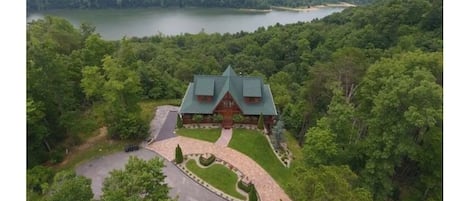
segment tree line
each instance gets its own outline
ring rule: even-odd
[[[169,36],[158,35],[139,38],[124,38],[118,41],[104,41],[91,25],[83,24],[77,29],[64,19],[49,17],[29,23],[27,29],[27,118],[28,168],[51,161],[59,162],[65,147],[74,144],[80,129],[94,129],[101,125],[109,125],[111,136],[117,139],[144,138],[147,122],[141,121],[136,103],[145,99],[181,98],[194,74],[220,74],[229,64],[244,75],[262,76],[271,87],[276,104],[287,129],[294,133],[302,147],[305,156],[304,165],[296,171],[298,183],[292,184],[287,191],[294,200],[306,200],[311,197],[318,199],[388,200],[442,200],[442,51],[442,0],[419,0],[413,1],[389,0],[362,7],[349,8],[321,19],[293,24],[261,27],[252,33],[242,32],[231,34],[208,34],[204,33]],[[91,108],[101,108],[103,118],[89,121],[77,122]],[[342,179],[333,180],[333,185],[326,185],[332,175]]]
[[[278,6],[286,6],[290,7],[307,6],[322,5],[320,4],[346,2],[356,4],[369,4],[376,0],[244,0],[242,1],[230,0],[154,0],[27,0],[27,12],[54,9],[89,9],[112,8],[128,8],[151,7],[208,7],[231,8],[244,8],[265,9],[269,9],[271,5]]]

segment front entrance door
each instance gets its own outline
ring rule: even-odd
[[[222,123],[223,128],[232,128],[233,122],[232,116],[232,111],[228,110],[228,111],[223,112],[223,125]]]

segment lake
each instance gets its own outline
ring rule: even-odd
[[[83,22],[89,22],[96,26],[96,32],[100,33],[104,39],[113,40],[121,39],[124,36],[134,36],[139,37],[157,35],[155,34],[172,35],[176,35],[184,33],[198,33],[202,31],[209,33],[235,33],[241,31],[252,32],[263,26],[266,27],[277,23],[284,24],[310,21],[316,18],[321,18],[336,12],[340,12],[345,8],[331,7],[325,7],[313,11],[305,12],[283,11],[274,10],[270,12],[257,12],[235,9],[213,8],[152,8],[124,9],[70,10],[56,10],[32,13],[27,16],[28,23],[33,20],[42,18],[46,15],[51,15],[65,18],[77,27]]]

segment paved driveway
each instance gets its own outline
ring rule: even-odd
[[[82,175],[93,180],[91,186],[94,194],[94,198],[97,199],[102,195],[101,188],[105,177],[107,177],[109,172],[114,169],[123,169],[128,160],[129,156],[133,155],[143,159],[148,160],[155,157],[160,157],[155,153],[146,149],[141,149],[138,151],[126,153],[121,152],[97,158],[83,164],[76,168],[77,175]],[[184,201],[221,201],[225,200],[210,191],[209,191],[189,178],[170,162],[166,160],[164,160],[165,167],[163,169],[163,173],[167,176],[165,182],[172,188],[169,193],[172,198],[179,196],[179,200]]]
[[[169,111],[168,115],[166,117],[166,121],[165,119],[164,123],[159,131],[155,140],[155,141],[159,141],[171,138],[176,136],[174,133],[175,125],[176,127],[177,117],[177,112],[175,111]]]

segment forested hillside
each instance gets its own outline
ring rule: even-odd
[[[346,2],[356,4],[368,4],[377,0],[27,0],[27,5],[28,11],[71,8],[77,9],[90,8],[124,8],[147,7],[213,7],[236,8],[246,8],[267,9],[271,6],[286,6],[290,7],[307,6],[319,5],[329,3],[333,3]]]
[[[443,57],[442,0],[391,0],[360,7],[351,8],[312,22],[262,27],[253,33],[240,32],[235,34],[189,34],[174,36],[155,36],[140,38],[124,38],[119,41],[104,41],[94,30],[93,26],[84,24],[77,29],[63,19],[51,17],[29,23],[27,27],[27,140],[28,168],[48,162],[59,162],[65,147],[78,143],[74,141],[81,130],[97,128],[96,124],[107,125],[114,139],[145,138],[146,123],[140,117],[136,103],[145,99],[182,98],[186,87],[194,74],[219,74],[229,65],[241,74],[262,76],[270,84],[278,110],[282,113],[286,128],[294,134],[302,146],[305,158],[304,165],[296,171],[297,183],[291,184],[287,191],[293,200],[365,200],[371,196],[375,200],[442,200],[442,135]],[[77,122],[89,108],[102,107],[102,117],[90,115],[89,121]]]

